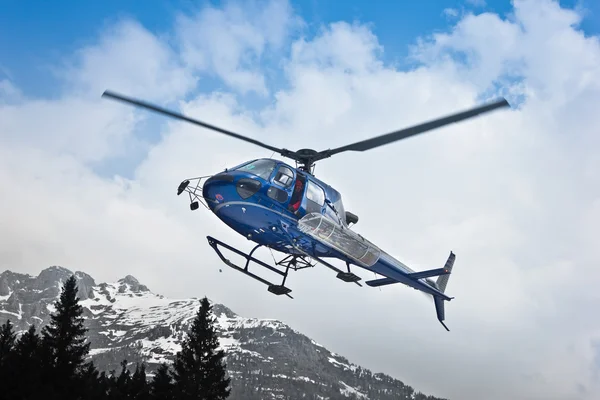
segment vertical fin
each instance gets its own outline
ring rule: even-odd
[[[456,257],[454,253],[451,251],[449,256],[443,269],[447,271],[449,273],[445,275],[440,275],[436,281],[436,285],[441,292],[444,293],[453,267],[454,263]]]
[[[452,250],[443,268],[447,274],[444,275],[440,275],[436,281],[436,285],[439,291],[444,293],[448,283],[449,278],[451,274],[456,257]],[[439,321],[447,331],[450,331],[448,327],[444,324],[445,314],[445,309],[444,298],[434,295],[433,297],[436,310],[437,318]]]
[[[447,331],[450,331],[443,321],[444,321],[445,317],[444,299],[438,296],[434,296],[434,301],[438,320],[444,327]]]

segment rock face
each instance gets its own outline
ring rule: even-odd
[[[224,305],[212,303],[220,334],[220,345],[227,353],[227,367],[232,380],[231,400],[288,399],[338,399],[342,398],[365,399],[436,399],[417,392],[397,379],[356,366],[343,357],[331,352],[280,321],[240,317]],[[199,299],[169,299],[153,293],[130,274],[114,283],[97,283],[87,273],[74,272],[78,282],[78,291],[84,311],[91,348],[91,357],[100,370],[119,370],[119,363],[126,358],[131,364],[142,360],[148,364],[148,372],[152,374],[160,362],[171,362],[199,307]],[[63,284],[73,273],[65,268],[54,266],[43,270],[37,277],[6,271],[0,274],[0,324],[10,319],[17,331],[25,331],[32,324],[39,328],[47,323]]]

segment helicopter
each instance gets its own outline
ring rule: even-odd
[[[334,271],[339,280],[361,286],[362,278],[351,271],[352,265],[384,277],[364,282],[371,288],[400,283],[432,296],[438,320],[447,331],[444,302],[452,300],[445,292],[457,256],[451,251],[443,267],[416,272],[351,229],[359,220],[358,216],[344,209],[341,194],[333,187],[315,176],[314,167],[316,162],[346,151],[362,152],[477,116],[498,109],[510,106],[507,100],[503,98],[454,114],[417,125],[340,147],[321,151],[304,148],[296,151],[275,147],[147,102],[106,90],[102,96],[194,124],[256,145],[295,161],[295,166],[273,158],[262,158],[250,160],[212,175],[184,179],[177,188],[177,195],[187,192],[191,211],[198,209],[201,204],[232,229],[257,245],[248,254],[211,236],[207,236],[208,243],[226,265],[266,285],[269,292],[291,298],[291,289],[285,286],[289,271],[296,271],[320,264]],[[284,258],[270,265],[254,257],[255,251],[262,247],[282,253]],[[282,280],[279,285],[249,270],[250,262],[279,275]],[[244,257],[245,265],[237,265],[225,257],[222,248]],[[342,270],[330,263],[331,258],[346,263],[346,269]]]

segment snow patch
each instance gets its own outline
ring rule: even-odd
[[[13,291],[9,289],[9,291],[8,295],[0,296],[0,301],[4,301],[8,300],[8,297],[9,299],[13,292]]]
[[[340,366],[346,369],[352,369],[349,365],[338,361],[331,357],[328,357],[328,361],[332,364],[338,366]]]
[[[352,395],[354,395],[360,398],[365,399],[370,399],[365,394],[360,392],[354,388],[348,385],[342,381],[339,382],[345,387],[340,389],[341,394],[347,397],[349,397]]]

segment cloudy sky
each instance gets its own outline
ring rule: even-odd
[[[52,264],[88,272],[99,281],[114,281],[130,273],[155,291],[172,297],[207,296],[246,316],[277,318],[364,367],[390,374],[426,393],[457,399],[591,399],[600,397],[600,319],[598,315],[600,192],[600,6],[593,1],[443,1],[374,7],[361,0],[338,3],[261,1],[212,4],[185,1],[130,5],[115,1],[97,3],[2,2],[0,13],[0,268],[33,274]],[[446,306],[447,333],[436,320],[433,302],[408,287],[362,288],[338,281],[330,270],[318,268],[293,274],[288,280],[296,299],[274,297],[265,287],[220,264],[205,238],[209,234],[247,250],[252,245],[202,208],[192,214],[185,199],[175,196],[177,184],[187,177],[211,174],[251,158],[272,156],[260,148],[101,98],[107,88],[181,110],[187,114],[281,147],[322,149],[339,146],[473,106],[504,95],[514,107],[365,153],[344,153],[317,164],[316,174],[342,192],[347,209],[361,217],[355,230],[417,270],[441,267],[452,249],[458,256],[447,292],[456,298]]]

